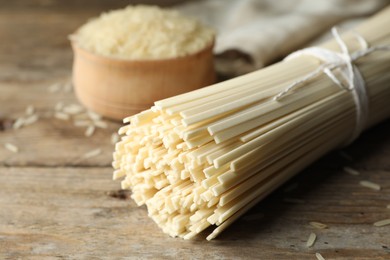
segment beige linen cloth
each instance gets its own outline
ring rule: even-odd
[[[217,70],[223,74],[234,76],[249,72],[267,65],[280,59],[293,51],[303,47],[334,25],[349,19],[364,17],[378,11],[389,3],[389,0],[205,0],[187,3],[177,7],[181,12],[199,19],[217,30],[217,36],[215,48]]]

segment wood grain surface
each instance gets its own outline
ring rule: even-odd
[[[120,190],[120,183],[111,180],[111,155],[113,148],[109,137],[121,125],[110,121],[107,129],[97,129],[95,134],[89,138],[84,137],[85,128],[75,127],[71,122],[53,118],[54,105],[59,102],[67,104],[77,103],[73,93],[64,91],[50,93],[47,88],[55,83],[68,81],[71,75],[72,55],[67,36],[90,17],[104,10],[125,6],[128,1],[62,1],[56,0],[10,1],[0,0],[0,259],[315,259],[315,253],[319,251],[325,259],[390,259],[390,226],[376,227],[372,223],[390,217],[390,148],[390,121],[385,122],[366,132],[353,144],[343,150],[353,159],[347,159],[334,152],[308,168],[251,210],[214,241],[208,242],[204,239],[206,234],[191,241],[167,237],[148,217],[145,207],[137,207],[129,197],[131,193]],[[37,123],[15,130],[10,127],[15,119],[23,115],[28,105],[33,105],[41,116]],[[358,185],[362,179],[380,184],[382,188],[379,192]],[[306,241],[312,231],[317,234],[317,240],[313,247],[307,249]],[[99,148],[102,154],[85,160],[84,153]],[[21,150],[17,153],[13,153],[3,147],[6,142],[14,144]],[[316,229],[309,225],[310,220],[329,225],[326,229]],[[358,176],[350,175],[342,170],[346,165],[361,172]],[[171,4],[178,1],[158,1],[163,4]]]

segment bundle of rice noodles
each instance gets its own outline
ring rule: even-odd
[[[124,119],[125,125],[118,131],[122,136],[115,149],[113,165],[115,169],[114,179],[122,179],[122,189],[131,189],[134,201],[139,205],[146,205],[150,216],[166,234],[190,239],[210,226],[215,226],[214,230],[206,239],[211,240],[267,195],[310,164],[328,152],[346,145],[355,139],[361,131],[389,117],[390,83],[390,7],[352,31],[340,36],[335,32],[335,39],[314,50],[320,54],[301,53],[264,69],[198,90],[155,102],[153,108]],[[329,56],[321,59],[321,52]]]

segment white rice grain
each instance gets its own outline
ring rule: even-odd
[[[106,122],[100,120],[98,121],[94,121],[94,125],[97,127],[105,129],[109,126],[108,125]]]
[[[85,153],[83,157],[85,158],[89,158],[97,156],[102,153],[102,150],[99,148],[92,150],[86,153]]]
[[[317,259],[318,260],[325,260],[325,259],[320,253],[316,253],[315,255]]]
[[[82,112],[78,114],[73,115],[73,119],[78,120],[88,120],[89,122],[91,121],[88,115],[84,110],[83,112]]]
[[[79,127],[85,127],[91,125],[91,122],[89,120],[85,120],[79,119],[78,120],[74,120],[74,126]]]
[[[63,102],[58,102],[57,104],[56,102],[55,109],[57,111],[61,111],[62,110],[64,106]]]
[[[5,143],[4,146],[6,149],[14,153],[18,153],[19,149],[16,145],[9,143]]]
[[[80,113],[83,112],[84,108],[80,105],[76,104],[73,104],[66,106],[63,108],[63,112],[64,112],[71,115],[75,115]]]
[[[102,119],[102,116],[94,112],[89,110],[90,111],[87,111],[89,118],[94,121],[97,121]]]
[[[91,125],[89,126],[88,126],[84,134],[85,134],[86,137],[89,137],[93,135],[95,131],[95,126]]]
[[[28,107],[27,105],[26,111],[26,115],[33,115],[35,111],[35,110],[34,106],[30,105]]]
[[[307,247],[312,247],[314,244],[316,240],[316,236],[317,237],[315,233],[311,233],[309,236],[309,237],[306,244]]]
[[[48,91],[51,93],[55,93],[61,90],[62,86],[62,84],[60,83],[55,83],[53,84],[48,87]]]
[[[37,120],[38,122],[39,116],[36,114],[34,114],[30,116],[24,120],[24,125],[30,125],[36,122]]]
[[[388,206],[387,204],[387,209],[390,209],[390,203]]]
[[[356,170],[349,167],[345,167],[343,168],[344,172],[345,172],[351,175],[356,175],[354,176],[360,175],[360,172]]]
[[[385,225],[390,225],[390,219],[383,219],[385,220],[378,221],[373,224],[374,226],[378,227],[387,226]]]
[[[319,222],[310,222],[309,224],[313,227],[320,229],[324,229],[327,228],[327,225]]]
[[[111,136],[111,143],[114,144],[115,144],[119,141],[120,137],[117,133],[113,133]]]
[[[71,117],[67,114],[61,112],[57,112],[54,114],[55,118],[62,120],[69,120],[70,118]]]
[[[12,129],[17,129],[21,128],[24,124],[25,121],[24,118],[18,118],[14,123],[12,127],[14,128]]]
[[[374,190],[379,191],[381,190],[381,186],[378,184],[368,181],[360,181],[360,185],[364,187],[366,187]]]

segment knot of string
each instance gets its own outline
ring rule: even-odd
[[[354,141],[360,134],[363,131],[368,119],[369,109],[369,102],[365,82],[358,68],[354,63],[354,61],[375,51],[382,50],[390,50],[390,46],[376,46],[370,47],[366,40],[362,36],[355,32],[352,33],[361,46],[360,50],[350,53],[346,44],[342,39],[336,27],[333,27],[331,31],[340,49],[340,52],[333,51],[319,47],[310,47],[295,52],[286,57],[285,60],[288,60],[305,55],[313,56],[325,62],[315,70],[289,85],[282,91],[275,96],[274,100],[278,101],[290,94],[299,86],[323,73],[327,75],[336,85],[345,90],[350,91],[353,97],[355,104],[356,115],[355,126],[347,143],[348,144]],[[337,78],[333,72],[334,69],[339,69],[342,76],[346,81],[348,85],[346,86]]]

